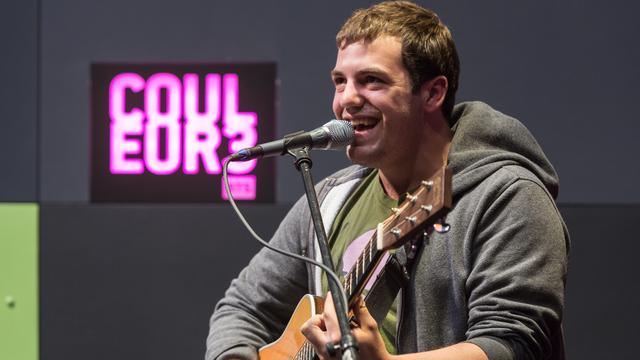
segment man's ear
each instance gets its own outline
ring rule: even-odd
[[[430,113],[442,109],[442,105],[446,96],[448,88],[448,81],[446,77],[442,75],[440,75],[428,81],[423,84],[420,91],[422,100],[423,108],[426,112]]]

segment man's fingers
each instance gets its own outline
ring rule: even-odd
[[[317,355],[321,358],[328,358],[329,356],[326,351],[326,342],[325,324],[322,315],[314,315],[302,325],[301,332],[314,347],[317,351]]]
[[[323,318],[326,328],[329,339],[334,342],[340,340],[340,331],[336,313],[332,297],[330,291],[327,295],[324,307]]]
[[[376,330],[377,332],[378,327],[377,323],[371,315],[368,310],[362,296],[360,296],[356,301],[352,309],[355,318],[360,327],[365,328],[369,330]]]
[[[313,316],[303,324],[300,330],[305,337],[312,343],[318,343],[325,338],[325,325],[321,315],[313,315]]]
[[[316,329],[321,332],[322,332],[326,331],[322,315],[318,314],[314,315],[302,325],[301,330],[302,333],[306,335],[308,331],[309,332],[317,330]]]
[[[335,343],[340,341],[340,332],[336,314],[333,302],[329,293],[326,299],[323,314],[313,316],[302,326],[301,330],[303,334],[314,347],[320,359],[326,359],[330,358],[326,345],[328,343]],[[355,320],[358,325],[353,328],[352,332],[356,336],[358,343],[363,342],[373,344],[378,347],[384,345],[378,331],[378,325],[367,309],[363,298],[359,297],[352,307],[351,311]]]

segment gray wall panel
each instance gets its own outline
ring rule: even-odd
[[[462,57],[461,100],[483,99],[501,110],[520,118],[535,134],[556,166],[562,178],[561,201],[565,203],[632,203],[640,201],[640,193],[634,189],[640,175],[635,156],[640,150],[634,138],[639,126],[631,104],[637,97],[639,48],[633,45],[640,28],[633,16],[640,10],[640,4],[615,0],[606,4],[574,1],[514,2],[493,0],[480,2],[466,1],[430,3],[452,29]],[[45,1],[43,5],[42,150],[42,198],[46,201],[88,201],[88,139],[89,125],[88,68],[91,61],[153,61],[158,62],[217,61],[278,61],[280,78],[278,135],[314,127],[332,116],[330,108],[332,89],[328,74],[335,61],[334,33],[353,8],[366,5],[369,1],[347,2],[334,0],[320,3],[289,1],[272,2],[142,1],[132,3],[120,0],[104,3],[70,0],[62,2]],[[278,197],[280,201],[294,201],[302,191],[287,159],[279,161]],[[347,163],[341,154],[315,154],[315,175],[319,179]],[[614,186],[598,187],[600,181],[592,174],[597,173],[612,174]]]
[[[615,0],[604,3],[589,1],[544,1],[540,2],[472,1],[437,3],[438,8],[443,7],[442,16],[451,26],[458,43],[462,61],[461,99],[482,99],[498,109],[521,119],[535,135],[556,167],[561,177],[560,201],[564,203],[637,203],[640,199],[636,186],[640,178],[640,168],[636,159],[640,146],[635,139],[640,126],[633,105],[640,95],[637,85],[640,81],[640,48],[635,45],[640,28],[636,15],[640,9],[640,3]],[[606,186],[600,186],[603,173],[614,177]]]
[[[0,15],[0,76],[2,83],[0,91],[0,202],[33,202],[37,200],[37,150],[37,93],[38,9],[36,0],[4,3]]]

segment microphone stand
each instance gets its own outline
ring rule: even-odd
[[[287,152],[295,158],[295,167],[301,173],[316,235],[318,240],[320,252],[324,264],[331,269],[335,269],[331,256],[321,215],[320,208],[310,170],[312,165],[308,147],[300,147],[302,148],[287,149]],[[340,288],[341,284],[334,282],[332,278],[328,277],[328,283],[332,296],[338,320],[341,335],[341,341],[342,359],[354,360],[358,358],[357,349],[357,344],[355,338],[351,333],[346,308],[349,304],[343,304]]]

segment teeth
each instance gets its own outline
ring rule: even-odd
[[[370,119],[352,119],[351,122],[354,127],[359,126],[372,126],[376,124],[377,122],[376,120]]]

